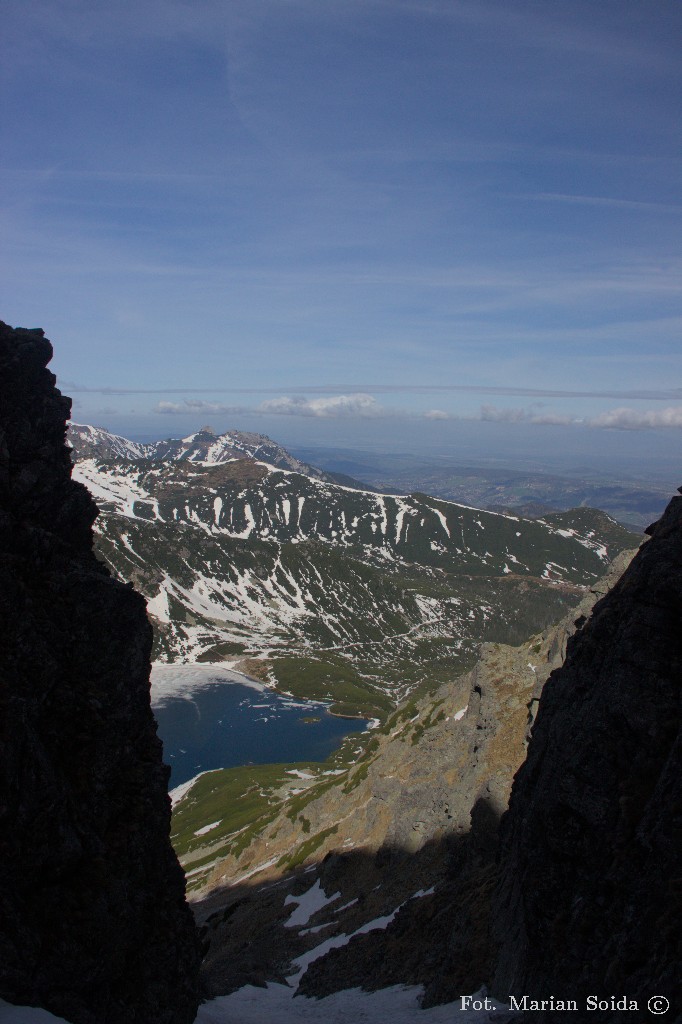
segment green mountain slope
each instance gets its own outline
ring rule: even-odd
[[[156,657],[161,660],[229,660],[237,667],[297,694],[334,699],[339,712],[384,712],[418,686],[432,685],[468,668],[481,641],[516,642],[559,617],[579,591],[601,575],[610,556],[632,543],[632,536],[602,513],[583,509],[538,521],[486,512],[417,494],[406,496],[383,495],[331,483],[242,456],[223,462],[150,459],[112,459],[110,446],[107,460],[82,458],[73,473],[90,488],[102,511],[96,525],[99,550],[116,575],[135,584],[146,597],[156,628]]]

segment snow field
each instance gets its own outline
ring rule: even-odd
[[[370,993],[357,989],[345,990],[318,1000],[300,996],[294,999],[294,989],[270,982],[265,989],[246,986],[232,994],[209,1001],[200,1007],[195,1024],[312,1024],[402,1024],[451,1024],[455,1020],[460,1024],[488,1024],[491,1018],[487,1013],[473,1010],[461,1011],[459,1001],[423,1010],[419,1006],[422,989],[416,986],[396,986]],[[0,1000],[0,1024],[68,1024],[63,1019],[37,1008],[13,1006]],[[500,1021],[512,1015],[497,1013],[495,1019]]]

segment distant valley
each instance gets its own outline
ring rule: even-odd
[[[668,501],[671,482],[649,477],[643,479],[601,473],[587,467],[561,473],[522,468],[510,469],[498,465],[469,463],[455,458],[324,448],[295,448],[297,455],[327,470],[347,473],[382,491],[421,491],[437,497],[494,510],[509,509],[521,515],[533,517],[578,507],[588,507],[601,509],[623,524],[640,531],[657,519]]]

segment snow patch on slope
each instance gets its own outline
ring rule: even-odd
[[[450,540],[451,537],[450,530],[445,516],[438,508],[432,507],[432,510],[439,519],[443,528],[447,535]]]
[[[321,1024],[385,1024],[389,1021],[393,1024],[453,1024],[488,1024],[492,1016],[485,1012],[460,1009],[460,1001],[421,1010],[422,986],[395,986],[370,993],[357,989],[344,990],[321,999],[298,997],[294,1000],[292,989],[280,984],[269,983],[265,989],[248,985],[227,996],[219,997],[200,1006],[195,1024]],[[35,1007],[12,1006],[0,999],[0,1024],[68,1024],[65,1020]],[[501,1022],[513,1015],[497,1011],[494,1019]]]
[[[153,616],[158,620],[167,623],[171,622],[167,591],[162,585],[158,594],[154,597],[147,600],[147,610],[149,614]]]
[[[151,504],[155,511],[155,517],[159,519],[157,502],[131,478],[115,470],[108,470],[107,466],[98,465],[94,459],[88,459],[77,463],[73,470],[72,477],[88,489],[99,506],[110,507],[119,514],[131,518],[137,518],[134,509],[135,501]]]
[[[320,999],[299,996],[293,999],[293,990],[282,985],[271,983],[265,989],[247,986],[228,996],[220,997],[205,1004],[200,1008],[196,1024],[326,1024],[385,1024],[389,1021],[393,1024],[454,1024],[487,1024],[492,1018],[489,1013],[478,1011],[461,1011],[459,1001],[422,1010],[419,1002],[424,991],[421,986],[396,986],[369,993],[356,988],[342,991]],[[494,1019],[501,1022],[512,1015],[497,1013]]]
[[[306,925],[312,916],[324,907],[340,898],[341,893],[337,891],[331,897],[327,897],[322,888],[319,878],[312,887],[299,896],[289,894],[284,901],[284,905],[297,904],[284,925],[288,928]]]

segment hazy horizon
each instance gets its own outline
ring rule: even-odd
[[[196,0],[113,1],[104,7],[78,0],[7,0],[0,43],[4,103],[1,109],[3,207],[2,318],[15,326],[42,326],[55,345],[54,369],[79,421],[100,423],[125,434],[183,435],[205,422],[265,432],[288,444],[331,443],[468,451],[486,458],[523,458],[622,466],[673,465],[682,453],[681,162],[679,134],[681,6],[672,0],[610,4],[491,0],[327,0]]]
[[[150,430],[149,420],[113,419],[93,424],[133,440],[146,442],[187,436],[205,426],[210,426],[217,433],[238,430],[262,433],[294,452],[307,449],[333,452],[382,455],[401,454],[449,464],[464,464],[569,475],[601,473],[605,476],[647,481],[668,487],[672,493],[682,482],[682,436],[661,431],[613,431],[583,427],[571,427],[572,443],[566,443],[564,426],[547,425],[542,428],[522,423],[502,424],[497,422],[455,421],[445,424],[415,420],[409,433],[405,428],[396,434],[395,425],[387,421],[371,424],[333,420],[317,421],[260,417],[253,423],[250,417],[209,418],[205,421],[196,421],[186,429],[171,429],[180,425],[174,420],[167,424],[169,429]],[[76,422],[85,422],[74,416]]]

